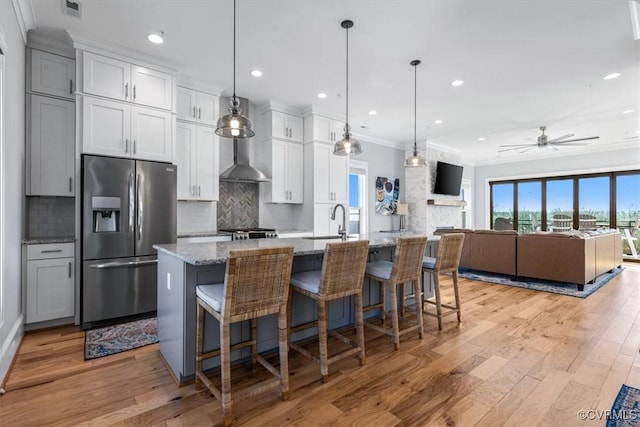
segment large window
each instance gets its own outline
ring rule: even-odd
[[[512,225],[514,208],[514,185],[511,183],[507,183],[503,184],[496,184],[492,186],[491,198],[492,202],[491,220],[493,225],[492,228],[497,229],[513,229]]]
[[[517,184],[517,211],[518,213],[517,230],[521,232],[532,232],[540,229],[540,225],[542,208],[541,202],[542,198],[542,188],[541,181],[530,181],[528,182],[521,182]]]
[[[567,225],[570,229],[572,225],[573,205],[573,179],[561,179],[559,180],[550,180],[546,182],[546,224],[543,229],[551,231],[556,227],[557,230],[566,230]],[[568,217],[571,221],[566,221]]]
[[[609,176],[601,176],[599,177],[580,178],[578,181],[579,194],[578,198],[579,208],[579,229],[586,228],[594,228],[598,226],[608,227],[610,223],[610,182],[611,180]]]

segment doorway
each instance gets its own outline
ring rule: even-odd
[[[369,227],[367,203],[368,162],[351,160],[349,166],[349,174],[348,178],[349,192],[349,234],[364,234],[368,233]]]

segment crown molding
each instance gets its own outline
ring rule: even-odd
[[[71,59],[75,59],[75,51],[71,45],[63,41],[48,37],[34,30],[27,31],[27,47],[41,50],[67,57]]]
[[[27,32],[32,29],[36,28],[36,23],[35,16],[32,5],[31,0],[11,0],[14,11],[21,33],[23,40],[26,46],[27,40]]]
[[[407,151],[404,143],[386,140],[385,139],[373,137],[355,132],[351,132],[354,137],[355,138],[364,142],[371,143],[392,148],[404,151]]]
[[[179,76],[177,80],[176,86],[184,87],[190,89],[214,95],[221,97],[224,88],[217,86],[205,83],[194,81],[184,77]]]
[[[461,155],[463,154],[462,150],[443,145],[436,143],[428,141],[426,141],[426,148],[429,149],[429,148],[434,149],[438,151],[450,153],[450,154]]]
[[[284,104],[278,102],[273,100],[269,100],[263,104],[259,108],[259,112],[263,113],[270,110],[282,112],[299,116],[303,116],[303,109],[294,107]]]

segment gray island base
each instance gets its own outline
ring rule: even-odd
[[[321,269],[326,243],[340,240],[310,240],[302,238],[283,239],[262,239],[227,242],[185,243],[154,245],[158,252],[157,312],[160,353],[177,382],[182,385],[194,379],[195,367],[196,307],[195,296],[196,286],[202,284],[223,283],[228,253],[234,249],[294,246],[293,273]],[[397,238],[403,234],[378,233],[353,237],[348,240],[370,240],[369,261],[382,260],[392,261]],[[277,316],[273,315],[258,319],[258,351],[262,352],[278,348]],[[333,329],[354,324],[353,303],[349,297],[329,303],[329,327]],[[293,326],[311,321],[316,318],[316,306],[312,300],[294,293],[291,303],[290,321]],[[219,348],[219,323],[211,316],[205,316],[205,351],[211,351]],[[249,321],[233,324],[231,328],[232,344],[250,339]],[[365,280],[363,291],[363,305],[375,304],[380,301],[379,287]],[[292,335],[293,342],[317,334],[315,327]],[[232,360],[249,357],[249,349],[244,349],[232,354]],[[219,357],[205,361],[205,370],[219,366]],[[434,256],[436,239],[432,239],[427,248],[427,255]]]

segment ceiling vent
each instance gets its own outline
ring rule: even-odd
[[[62,9],[64,14],[80,19],[82,19],[82,7],[81,3],[77,1],[67,0],[62,0]]]

